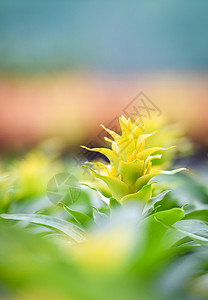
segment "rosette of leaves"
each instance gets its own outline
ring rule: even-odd
[[[99,230],[99,227],[103,228],[103,220],[105,219],[108,226],[112,226],[115,220],[123,221],[128,214],[128,206],[130,207],[133,203],[126,203],[126,205],[119,205],[118,201],[122,202],[128,202],[128,200],[136,200],[144,204],[147,202],[139,217],[135,223],[135,231],[139,225],[140,240],[136,240],[136,245],[138,253],[136,260],[141,270],[141,262],[147,262],[143,269],[145,270],[154,265],[152,251],[153,248],[155,252],[155,261],[158,261],[164,255],[164,251],[169,250],[186,252],[201,246],[207,246],[208,238],[208,227],[207,210],[198,210],[185,214],[183,208],[179,207],[174,207],[171,209],[164,207],[161,201],[165,201],[166,191],[154,197],[151,197],[151,186],[150,179],[159,174],[173,174],[184,169],[166,171],[155,169],[152,165],[153,159],[160,159],[162,155],[157,152],[168,150],[170,148],[155,147],[149,148],[145,147],[146,140],[156,133],[148,134],[143,133],[144,124],[141,124],[139,119],[134,123],[121,116],[120,121],[122,133],[118,134],[110,130],[106,129],[113,139],[105,138],[111,145],[111,149],[105,148],[97,148],[88,150],[100,152],[108,157],[110,163],[104,164],[97,162],[93,163],[94,168],[90,168],[92,173],[99,182],[101,190],[105,188],[110,198],[110,209],[104,200],[99,198],[96,192],[89,189],[81,188],[79,199],[73,204],[59,203],[64,209],[64,215],[56,214],[51,214],[51,210],[45,211],[38,210],[33,213],[28,213],[23,210],[17,213],[8,213],[0,214],[1,223],[8,222],[12,224],[21,222],[21,226],[38,233],[42,236],[49,236],[64,239],[73,243],[80,242],[84,247],[83,255],[89,261],[94,258],[93,249],[102,249],[107,240],[100,238],[100,232],[98,231],[98,245],[96,240],[92,250],[91,244],[82,244],[88,239],[89,229]],[[111,240],[109,242],[109,255],[116,252],[113,247],[122,248],[123,233],[118,224],[119,229],[118,238],[118,242],[111,247]],[[97,261],[103,261],[103,253],[101,250],[101,257],[96,258]],[[102,175],[94,170],[98,167],[102,170]],[[115,215],[117,209],[122,210],[122,214]],[[113,211],[112,211],[113,205],[121,206]],[[130,213],[127,225],[132,217],[132,213]],[[137,207],[141,209],[137,202],[137,206],[133,211],[137,211]],[[40,227],[44,227],[45,231],[40,231]],[[132,234],[128,229],[128,236]],[[115,240],[114,233],[111,239]],[[130,247],[130,251],[135,250]],[[160,205],[160,211],[157,210]],[[88,252],[90,256],[85,255]],[[112,222],[109,222],[110,217]]]
[[[149,134],[144,134],[144,126],[139,117],[133,124],[130,118],[127,119],[123,116],[119,118],[121,130],[121,135],[101,125],[112,138],[112,139],[106,137],[105,140],[110,144],[111,148],[90,148],[83,146],[82,147],[90,151],[98,152],[104,155],[108,158],[109,162],[107,165],[100,162],[92,162],[92,167],[88,166],[93,176],[100,181],[94,181],[94,187],[98,189],[104,196],[112,197],[118,201],[123,202],[130,200],[139,200],[146,202],[150,199],[152,194],[150,181],[154,176],[162,174],[174,174],[186,169],[182,168],[169,171],[157,169],[152,166],[152,161],[156,159],[159,160],[162,156],[161,152],[171,149],[174,147],[165,148],[156,146],[149,148],[146,147],[146,140],[150,138],[158,132],[156,131]]]

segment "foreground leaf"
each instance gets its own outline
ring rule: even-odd
[[[68,222],[54,217],[44,215],[26,214],[1,214],[0,217],[4,219],[20,221],[24,221],[41,225],[53,228],[62,232],[67,235],[74,240],[78,242],[79,241],[83,240],[84,236],[84,231],[80,228],[79,227]]]
[[[70,208],[64,204],[62,204],[64,208],[75,220],[76,221],[82,226],[85,228],[91,223],[94,223],[93,219],[87,215],[79,211],[74,210]]]
[[[168,191],[165,191],[161,193],[156,196],[151,198],[146,204],[143,211],[143,214],[146,214],[147,212],[152,210],[153,209],[154,209],[155,204],[163,199],[170,191],[171,190],[166,190]]]

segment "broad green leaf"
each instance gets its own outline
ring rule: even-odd
[[[185,220],[190,219],[196,219],[203,220],[207,222],[208,222],[208,209],[205,209],[201,210],[196,210],[189,213],[185,215],[183,219]]]
[[[78,223],[85,228],[90,224],[93,224],[94,222],[92,218],[85,214],[79,211],[74,210],[65,205],[66,204],[60,203],[64,208]]]
[[[200,220],[181,220],[172,226],[169,225],[164,222],[162,222],[158,218],[158,221],[162,223],[167,228],[172,229],[169,231],[167,231],[165,238],[169,240],[169,243],[173,244],[184,238],[184,237],[188,237],[202,245],[208,245],[208,223]],[[173,233],[174,234],[171,230],[175,230],[178,234],[179,235],[174,235],[174,239],[173,237]]]
[[[149,210],[153,209],[155,204],[163,199],[170,191],[171,190],[166,190],[168,191],[165,191],[161,193],[156,196],[151,198],[146,204],[143,211],[143,214],[146,214]]]
[[[167,230],[169,230],[160,222],[162,222],[168,225],[168,226],[172,225],[183,218],[184,217],[184,213],[183,209],[179,208],[174,208],[172,209],[158,212],[146,217],[142,223],[143,228],[144,242],[146,245],[146,247],[150,247],[149,249],[145,249],[151,252],[151,247],[158,247],[162,238]]]
[[[94,181],[93,182],[93,187],[86,183],[80,183],[85,186],[86,186],[91,189],[95,191],[99,192],[104,196],[108,198],[110,198],[112,196],[111,192],[109,188],[106,184],[106,183],[101,180],[102,179],[98,179]]]
[[[139,231],[139,235],[140,233],[137,252],[138,259],[137,264],[140,270],[142,267],[143,272],[147,273],[151,273],[154,269],[160,267],[160,260],[164,258],[164,252],[167,247],[167,243],[164,243],[163,238],[168,228],[166,227],[160,222],[157,220],[162,220],[163,223],[167,223],[168,225],[172,225],[183,218],[184,214],[183,209],[179,208],[174,208],[172,209],[158,212],[151,215],[147,217],[140,223]]]
[[[120,202],[119,202],[114,198],[111,197],[110,199],[110,203],[109,204],[110,208],[120,207],[121,206]]]
[[[129,189],[127,185],[125,183],[114,177],[107,176],[101,175],[97,173],[92,169],[89,167],[88,167],[91,171],[93,175],[94,176],[102,180],[106,183],[110,190],[112,194],[113,198],[114,198],[117,200],[121,199],[121,198],[129,193]]]
[[[135,190],[139,190],[149,182],[151,178],[155,176],[156,175],[151,174],[147,174],[147,175],[142,176],[137,179],[133,186],[134,191]]]
[[[20,221],[24,221],[32,223],[39,224],[44,226],[48,226],[58,230],[64,233],[74,240],[76,241],[80,241],[84,239],[84,231],[79,227],[64,220],[54,217],[44,215],[28,214],[1,214],[0,217],[4,219]]]
[[[138,190],[142,187],[149,182],[149,180],[155,176],[164,174],[165,175],[173,175],[177,173],[188,169],[184,168],[180,168],[178,169],[173,170],[169,171],[163,170],[158,170],[154,171],[149,174],[142,176],[135,182],[134,187],[137,191]]]
[[[121,200],[121,204],[122,203],[129,201],[136,201],[143,202],[143,203],[148,201],[151,198],[152,194],[152,189],[151,184],[150,184],[143,186],[143,188],[137,192],[135,193],[124,196]]]
[[[126,184],[131,185],[141,176],[143,169],[144,165],[144,161],[141,161],[137,159],[133,161],[128,163],[123,161],[120,162],[118,172],[122,177],[122,179]]]

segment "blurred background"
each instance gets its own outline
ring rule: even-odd
[[[0,0],[0,151],[4,153],[17,153],[30,148],[47,139],[52,138],[58,140],[63,149],[78,151],[80,143],[89,143],[100,131],[100,123],[108,125],[116,116],[120,116],[132,100],[142,91],[169,121],[178,121],[184,125],[188,136],[197,146],[200,155],[207,158],[208,130],[207,110],[208,106],[208,40],[207,36],[208,20],[207,16],[208,2],[203,0],[195,1],[191,0],[151,1],[126,0],[102,1],[62,0],[26,1]]]
[[[91,152],[86,154],[80,145],[92,146],[102,146],[104,133],[100,124],[118,132],[118,117],[122,115],[134,119],[140,115],[146,126],[145,134],[159,129],[159,133],[146,142],[147,147],[161,147],[178,146],[162,156],[152,167],[168,170],[183,166],[191,170],[168,178],[163,174],[153,192],[153,196],[170,189],[172,193],[163,195],[151,212],[168,213],[171,208],[176,207],[173,225],[178,219],[180,207],[185,207],[185,211],[202,214],[202,220],[208,222],[208,72],[208,0],[107,0],[103,1],[95,0],[0,0],[0,234],[1,238],[0,257],[0,299],[28,300],[37,299],[97,299],[126,299],[161,300],[179,300],[208,299],[207,248],[202,249],[193,243],[190,255],[174,256],[172,251],[166,253],[160,245],[164,227],[156,219],[143,229],[137,231],[138,219],[136,206],[117,215],[114,222],[108,228],[108,221],[97,230],[94,221],[95,233],[83,249],[63,248],[58,236],[61,223],[68,232],[70,224],[78,224],[83,217],[85,221],[95,215],[107,216],[109,207],[100,199],[95,191],[76,185],[74,190],[79,192],[79,201],[65,211],[52,196],[62,196],[58,188],[63,184],[56,178],[78,178],[80,182],[94,182],[86,168],[79,168],[83,161],[95,159]],[[200,233],[202,239],[207,237],[207,224],[196,223],[198,232],[191,229],[191,233]],[[13,217],[2,217],[2,213],[17,216],[12,220],[1,220]],[[30,216],[40,218],[36,225],[27,223],[33,222]],[[15,218],[25,220],[15,228]],[[54,223],[46,223],[51,216]],[[53,227],[59,231],[53,235]],[[46,239],[50,236],[52,243]],[[170,220],[167,213],[168,225]]]

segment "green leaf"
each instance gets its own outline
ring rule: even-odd
[[[122,206],[121,205],[120,202],[118,202],[115,198],[111,197],[110,199],[110,203],[109,204],[110,208],[113,208],[111,209],[118,207]]]
[[[151,198],[146,204],[143,211],[143,214],[145,214],[149,211],[153,209],[154,209],[154,205],[158,202],[162,200],[170,191],[171,190],[166,190],[168,191],[165,191],[161,193],[156,196]]]
[[[84,236],[84,232],[81,228],[66,221],[53,217],[44,215],[28,214],[1,214],[0,217],[4,219],[14,220],[19,221],[24,221],[50,227],[58,230],[64,233],[74,240],[79,241],[83,240]]]
[[[131,185],[141,176],[143,169],[144,165],[144,161],[141,161],[137,159],[133,161],[128,163],[123,161],[120,162],[118,172],[122,177],[122,179],[126,184]]]
[[[177,231],[179,233],[173,240],[172,235],[174,235],[170,232],[167,232],[167,234],[166,238],[170,238],[169,239],[172,243],[172,244],[177,242],[185,237],[188,237],[202,245],[208,245],[208,223],[200,220],[181,220],[172,226],[167,225],[164,221],[163,225],[170,229]],[[161,219],[157,221],[161,222]]]
[[[105,182],[104,182],[100,179],[96,179],[93,183],[93,187],[86,183],[80,183],[85,186],[86,186],[91,189],[95,191],[99,192],[104,196],[108,198],[110,198],[112,195],[109,188],[106,184]]]
[[[143,186],[149,182],[149,180],[155,176],[160,175],[164,175],[162,174],[169,175],[173,175],[177,173],[188,169],[184,168],[180,168],[178,169],[173,170],[169,171],[163,170],[158,170],[154,171],[151,173],[143,176],[139,178],[138,179],[133,186],[134,188],[134,189],[138,190],[143,187]]]
[[[96,224],[100,223],[98,222],[102,222],[102,221],[107,219],[108,217],[108,215],[104,212],[103,212],[100,210],[94,207],[93,214],[94,219]]]
[[[85,228],[91,223],[94,223],[93,219],[87,215],[83,213],[72,209],[66,206],[65,204],[61,203],[60,203],[64,208],[78,223]]]
[[[158,269],[160,266],[160,262],[165,258],[164,251],[166,251],[168,246],[167,242],[163,240],[163,238],[168,228],[163,225],[163,224],[157,220],[160,220],[168,225],[172,225],[183,218],[184,214],[183,209],[179,208],[174,208],[172,209],[158,212],[151,215],[143,219],[140,224],[139,231],[139,238],[138,247],[136,252],[138,257],[137,264],[138,268],[143,270],[141,271],[148,274],[151,273],[154,269]]]
[[[142,189],[135,193],[127,195],[128,196],[124,196],[121,200],[121,204],[122,203],[129,201],[136,201],[143,202],[143,203],[148,201],[151,197],[152,195],[152,191],[151,184],[149,184],[144,186],[143,185]]]
[[[91,149],[87,147],[83,146],[80,146],[84,149],[91,151],[98,152],[104,155],[109,159],[116,169],[117,170],[119,163],[120,160],[118,155],[111,150],[112,149],[102,148],[93,148]]]
[[[153,251],[151,250],[152,246],[154,248],[159,247],[160,243],[161,240],[168,228],[163,225],[163,224],[167,224],[168,226],[172,225],[183,218],[184,217],[184,213],[183,209],[179,208],[174,208],[172,209],[158,212],[151,215],[145,218],[142,222],[144,239],[145,251]],[[158,221],[160,220],[161,222]]]
[[[99,174],[89,167],[86,167],[90,169],[93,175],[94,176],[102,180],[106,183],[110,190],[112,194],[113,198],[114,198],[117,200],[121,199],[124,196],[128,194],[129,194],[129,189],[127,185],[125,183],[118,179],[114,177],[101,175]]]
[[[208,222],[208,209],[204,209],[202,210],[196,210],[189,213],[185,215],[183,219],[185,220],[188,219],[197,219],[202,220]]]

